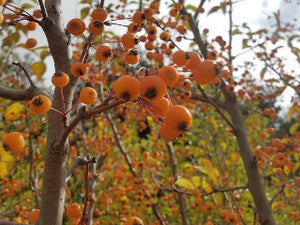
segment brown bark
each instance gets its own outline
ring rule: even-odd
[[[230,116],[233,124],[235,128],[234,131],[235,136],[236,136],[239,148],[247,175],[248,179],[247,187],[250,191],[256,207],[260,222],[263,225],[276,225],[271,208],[271,205],[266,196],[264,190],[259,172],[255,158],[253,155],[252,150],[247,137],[247,133],[246,128],[244,123],[244,119],[238,106],[236,95],[234,93],[224,92],[226,99],[225,101],[226,109]]]
[[[61,225],[63,220],[63,215],[65,198],[66,184],[66,164],[67,158],[66,149],[66,145],[58,149],[56,144],[60,139],[66,128],[68,122],[61,116],[52,116],[48,123],[47,146],[45,156],[45,160],[42,191],[42,203],[39,224],[46,225]],[[62,21],[61,8],[60,10],[61,0],[45,0],[45,7],[49,17],[43,19],[41,24],[47,38],[51,54],[54,60],[55,67],[55,71],[62,71],[69,74],[71,63],[71,51],[68,38],[64,30]],[[71,78],[70,82],[67,87],[64,88],[65,102],[66,108],[70,109],[76,84],[76,80]],[[52,106],[57,109],[62,110],[62,104],[60,95],[60,91],[56,89],[53,96]],[[49,115],[51,115],[56,112],[50,112]]]

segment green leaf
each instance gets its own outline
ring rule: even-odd
[[[198,10],[199,9],[195,6],[190,4],[188,4],[184,7],[187,9],[194,11],[194,12]]]
[[[213,13],[214,13],[220,9],[220,6],[215,6],[213,7],[209,10],[209,11],[207,15],[209,15]]]
[[[232,35],[235,35],[243,33],[237,28],[232,31]]]
[[[189,180],[185,178],[181,178],[179,179],[174,183],[177,185],[185,188],[190,190],[194,190],[196,188],[194,184]]]
[[[81,19],[85,19],[87,16],[88,14],[89,16],[90,8],[91,7],[84,7],[86,8],[82,8],[80,12],[80,17]]]
[[[24,9],[28,9],[33,7],[34,6],[28,3],[23,3],[25,4],[22,4],[20,8]]]

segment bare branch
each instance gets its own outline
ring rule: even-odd
[[[15,62],[11,64],[18,66],[22,69],[26,76],[29,82],[31,87],[36,87],[36,86],[32,80],[29,74],[25,68],[22,64],[18,62]]]
[[[0,225],[24,225],[26,224],[12,222],[6,221],[1,221],[0,219]]]
[[[48,18],[48,14],[47,13],[43,0],[39,0],[39,3],[43,17],[44,18]]]
[[[283,184],[280,189],[273,197],[270,201],[270,203],[271,207],[273,203],[278,196],[283,193],[284,189],[285,189],[285,185]]]
[[[95,157],[91,158],[86,155],[84,156],[80,156],[76,157],[74,161],[73,162],[73,163],[69,169],[66,174],[66,182],[70,179],[73,173],[73,172],[78,166],[85,165],[92,163],[96,163],[96,159]]]
[[[29,88],[25,90],[16,89],[12,88],[8,88],[3,86],[0,86],[0,97],[7,99],[18,101],[26,101],[31,100],[34,96],[39,95],[45,95],[50,96],[42,88],[32,87]]]

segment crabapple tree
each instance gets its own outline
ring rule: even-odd
[[[257,224],[267,225],[300,223],[300,190],[300,124],[299,80],[295,71],[300,62],[298,41],[300,36],[297,20],[284,23],[279,12],[270,12],[269,20],[274,26],[254,30],[247,22],[235,24],[234,10],[242,1],[221,0],[215,1],[153,0],[139,1],[81,0],[78,6],[78,16],[63,22],[63,15],[67,9],[61,9],[61,0],[0,0],[1,73],[0,88],[1,105],[0,188],[0,225],[34,224],[47,225],[75,224],[80,225],[120,224],[127,225],[159,225],[232,224],[236,225]],[[215,27],[204,21],[215,15],[229,22],[225,24],[229,32],[212,35],[218,32]],[[288,92],[293,93],[288,106],[283,111],[275,103]],[[48,58],[53,59],[53,68],[48,68]],[[38,33],[45,38],[45,43],[34,35]],[[299,2],[284,2],[298,6]]]

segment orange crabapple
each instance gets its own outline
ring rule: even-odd
[[[79,218],[80,217],[82,213],[80,205],[77,203],[71,203],[67,206],[66,211],[66,213],[67,217],[71,219],[75,218]]]
[[[175,67],[171,66],[163,66],[158,72],[158,76],[163,79],[167,86],[172,87],[177,83],[178,79],[179,76],[177,71]]]
[[[84,30],[85,32],[85,26],[86,28],[84,21],[78,18],[74,18],[69,21],[68,20],[67,26],[66,28],[68,32],[74,35],[79,35],[83,34]]]
[[[34,96],[31,101],[31,109],[34,113],[38,114],[42,114],[45,113],[50,110],[51,106],[51,101],[47,96],[43,95],[36,95],[38,96]]]
[[[167,87],[164,81],[159,77],[155,75],[149,75],[151,76],[147,76],[142,79],[141,80],[140,84],[141,96],[150,102],[156,101],[164,97],[167,91]]]
[[[14,153],[17,152],[21,151],[25,146],[25,142],[24,138],[22,134],[18,132],[9,132],[4,138],[4,148],[9,151]]]
[[[172,130],[181,133],[187,131],[191,128],[192,124],[192,116],[189,110],[185,107],[181,105],[175,105],[171,106],[165,116],[165,119],[164,124]]]
[[[116,80],[113,86],[113,88],[117,97],[126,100],[133,100],[140,96],[140,81],[134,77],[133,77],[129,75],[122,75]]]
[[[176,64],[178,65],[176,66],[183,66],[187,64],[188,64],[188,63],[190,59],[189,53],[182,50],[179,50],[175,52],[172,55],[172,61]]]
[[[79,99],[82,103],[89,105],[90,105],[96,102],[97,100],[97,93],[95,89],[91,87],[87,87],[83,88],[80,92]]]

